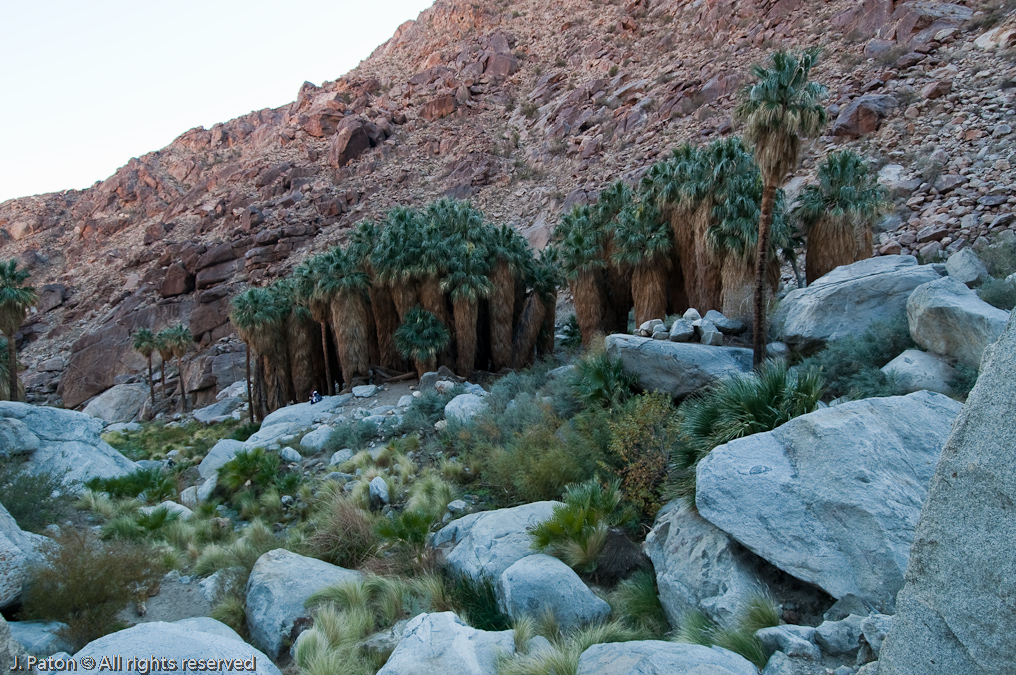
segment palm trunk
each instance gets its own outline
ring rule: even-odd
[[[760,367],[765,360],[766,350],[766,332],[767,328],[766,313],[766,278],[769,243],[777,186],[772,184],[765,184],[760,213],[758,247],[756,262],[754,308],[753,337],[753,364],[756,369]]]
[[[537,345],[537,355],[541,357],[553,355],[555,344],[556,318],[557,290],[556,289],[553,293],[542,299],[545,308],[544,317],[541,327]]]
[[[314,349],[314,340],[311,333],[313,329],[306,319],[306,314],[302,316],[293,311],[288,319],[287,331],[289,338],[287,342],[292,387],[290,393],[291,398],[297,402],[309,400],[311,392],[315,387],[315,374],[313,366],[312,353]]]
[[[167,389],[165,371],[167,358],[160,351],[160,374],[161,386],[163,393],[164,397],[167,397]]]
[[[629,311],[632,305],[632,283],[626,270],[610,262],[615,249],[612,236],[605,246],[604,257],[608,262],[605,272],[605,329],[611,333],[627,333]]]
[[[398,281],[392,287],[392,298],[400,323],[404,318],[406,313],[419,303],[416,288],[412,285],[412,281]]]
[[[651,262],[638,264],[633,271],[632,289],[636,316],[635,322],[636,326],[653,319],[662,319],[666,318],[667,300],[667,278],[666,269],[659,261],[655,264]]]
[[[456,373],[462,377],[468,377],[473,371],[475,366],[477,345],[477,331],[478,303],[477,299],[462,298],[453,301],[453,311],[457,349],[456,358]]]
[[[405,367],[404,361],[399,355],[394,342],[394,335],[399,323],[399,317],[392,298],[392,294],[389,288],[375,284],[370,287],[370,301],[377,334],[380,364],[385,368],[401,370]]]
[[[435,355],[426,360],[415,360],[414,363],[417,373],[418,379],[428,372],[433,372],[437,370],[437,359]]]
[[[712,199],[706,199],[700,205],[693,218],[693,230],[696,266],[695,283],[695,291],[697,295],[696,307],[703,316],[709,310],[720,309],[722,305],[722,290],[721,269],[716,256],[709,244],[707,234],[711,219],[713,204]]]
[[[671,216],[671,226],[674,237],[675,248],[683,281],[683,288],[687,307],[696,307],[700,300],[696,281],[698,265],[695,255],[695,245],[694,228],[691,222],[693,214],[684,209],[675,209]]]
[[[152,356],[150,352],[147,356],[148,364],[148,373],[149,377],[150,389],[151,402],[154,415],[155,397],[155,391],[153,369]]]
[[[329,351],[328,338],[328,328],[325,321],[319,322],[321,337],[321,343],[324,360],[324,366],[326,382],[324,393],[329,396],[334,393],[334,381],[333,372],[331,366],[331,359]]]
[[[178,365],[179,387],[179,391],[181,399],[181,412],[186,412],[187,402],[186,397],[184,371],[182,367],[182,356],[177,356]]]
[[[808,233],[805,267],[806,279],[809,285],[837,267],[855,262],[861,243],[848,219],[844,217],[838,218],[825,217],[815,224]]]
[[[731,253],[727,253],[722,266],[722,312],[726,317],[740,319],[750,317],[753,290],[754,270],[750,262]]]
[[[489,305],[490,311],[490,337],[493,366],[494,372],[510,366],[512,353],[512,324],[514,315],[515,293],[515,280],[510,267],[506,261],[497,261],[490,277],[493,287]]]
[[[14,401],[19,401],[18,389],[17,366],[17,361],[16,346],[13,331],[7,339],[9,358],[9,400]]]
[[[331,304],[333,329],[336,334],[343,377],[344,390],[351,389],[354,378],[367,376],[369,368],[368,339],[367,323],[369,319],[364,298],[355,293],[344,292],[337,295]]]
[[[546,313],[546,308],[538,293],[533,292],[527,299],[513,335],[512,369],[519,369],[531,363]]]
[[[252,394],[251,367],[250,346],[246,345],[245,351],[246,371],[246,383],[248,398],[248,402],[250,422],[252,425],[254,422],[254,402]]]
[[[602,292],[599,286],[596,270],[586,270],[579,273],[579,277],[571,282],[571,286],[577,319],[582,336],[582,342],[583,348],[587,348],[603,335],[603,303]]]

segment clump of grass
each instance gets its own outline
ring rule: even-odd
[[[511,619],[499,609],[493,580],[485,576],[475,578],[467,574],[447,574],[445,581],[445,590],[448,601],[455,608],[461,619],[480,630],[497,631],[511,629]]]
[[[324,450],[329,453],[346,448],[356,451],[361,450],[378,437],[378,428],[372,424],[359,419],[348,423],[336,426],[325,443]]]
[[[632,629],[659,639],[669,632],[670,626],[658,595],[655,578],[650,570],[640,570],[627,579],[621,582],[607,598],[612,610],[613,615],[617,617]]]
[[[718,626],[700,612],[691,612],[682,617],[682,625],[676,639],[679,641],[706,646],[718,646],[741,655],[761,669],[765,667],[769,656],[761,642],[754,634],[760,629],[779,625],[781,617],[780,608],[768,594],[760,593],[750,597],[728,626]]]
[[[587,406],[599,405],[605,408],[619,407],[625,403],[632,394],[637,383],[637,378],[625,372],[621,362],[610,358],[605,351],[588,355],[577,362],[572,384],[576,397]]]
[[[307,542],[310,551],[314,556],[333,564],[350,569],[359,568],[378,551],[378,543],[374,531],[376,517],[353,503],[340,488],[326,494],[318,511],[313,518],[313,531]]]
[[[965,400],[975,385],[980,372],[976,369],[961,363],[954,364],[954,377],[947,383],[952,390],[954,397],[961,400]]]
[[[428,470],[411,486],[409,493],[409,499],[405,505],[407,510],[430,514],[432,518],[437,519],[441,517],[447,509],[447,505],[456,498],[454,487],[437,472],[433,470]]]
[[[116,517],[102,527],[102,537],[106,539],[114,539],[132,541],[139,541],[143,539],[156,537],[164,527],[178,519],[179,514],[161,506],[147,511],[137,511],[132,514]]]
[[[228,462],[219,468],[216,491],[227,499],[233,507],[239,509],[244,518],[281,516],[281,507],[280,496],[284,494],[292,495],[298,492],[302,482],[302,476],[297,471],[290,471],[284,468],[278,455],[260,448],[256,448],[249,450],[241,450]]]
[[[160,422],[142,424],[141,430],[114,432],[103,436],[107,442],[132,460],[153,459],[163,459],[171,450],[178,450],[183,458],[192,458],[205,455],[220,439],[234,437],[238,440],[247,440],[241,437],[244,433],[248,436],[258,429],[256,424],[251,431],[250,426],[235,420],[228,420],[217,424],[206,426],[198,422],[164,424]]]
[[[176,496],[176,486],[172,479],[163,473],[159,467],[150,469],[141,469],[123,476],[107,478],[94,478],[86,482],[85,486],[92,491],[105,493],[114,499],[123,498],[135,498],[144,503],[156,504]]]
[[[69,509],[72,498],[59,475],[51,473],[31,473],[22,469],[21,465],[14,459],[0,459],[0,493],[3,505],[22,529],[39,533],[48,525],[56,522],[65,516]]]
[[[552,648],[533,654],[517,654],[513,656],[503,656],[498,660],[497,669],[498,675],[577,675],[579,658],[585,650],[596,644],[647,639],[647,635],[631,628],[619,621],[613,621],[608,623],[592,624],[562,635],[558,630],[548,631],[546,625],[537,624],[537,631],[551,640]]]

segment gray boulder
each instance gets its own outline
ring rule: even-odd
[[[701,515],[757,554],[797,578],[816,585],[837,599],[851,593],[883,610],[891,610],[902,581],[918,517],[935,465],[961,404],[938,393],[920,392],[905,396],[869,399],[845,403],[798,417],[773,431],[755,434],[715,448],[698,466],[696,504]]]
[[[470,393],[464,393],[456,396],[447,403],[444,409],[445,418],[451,420],[456,420],[460,422],[466,422],[486,408],[486,404],[481,396]]]
[[[640,641],[598,644],[589,647],[580,655],[577,675],[757,675],[758,669],[742,656],[721,648],[662,641],[647,640]]]
[[[306,426],[298,422],[280,422],[269,426],[262,425],[260,429],[249,437],[243,444],[244,449],[249,450],[257,448],[267,448],[276,447],[282,443],[287,442],[300,436]]]
[[[206,480],[210,479],[217,476],[218,469],[230,461],[240,450],[244,449],[244,442],[231,439],[222,439],[217,442],[209,451],[199,465],[198,470],[201,477]]]
[[[645,549],[652,561],[656,574],[660,600],[672,626],[678,626],[686,613],[699,610],[715,622],[726,623],[757,590],[759,582],[752,569],[751,554],[724,532],[702,518],[679,499],[664,507],[658,514],[653,529],[646,538]]]
[[[497,580],[496,589],[498,604],[502,611],[514,618],[528,617],[537,620],[547,613],[552,614],[564,631],[604,619],[610,614],[611,609],[608,603],[595,595],[569,566],[558,559],[544,554],[537,554],[520,559],[503,572]]]
[[[13,518],[0,503],[0,609],[12,605],[20,598],[30,565],[41,561],[41,547],[50,541],[44,537],[22,531]]]
[[[760,640],[768,655],[778,651],[782,652],[788,656],[816,660],[821,659],[821,653],[815,641],[815,628],[807,626],[782,625],[759,629],[754,635]]]
[[[805,288],[793,290],[784,297],[772,321],[771,333],[794,349],[804,351],[815,349],[824,343],[863,331],[872,323],[904,315],[908,297],[919,285],[941,278],[940,274],[930,266],[919,266],[914,256],[893,256],[889,255],[866,259],[852,264],[838,267]]]
[[[628,335],[617,334],[606,337],[606,351],[613,359],[620,359],[626,371],[637,375],[640,388],[650,391],[661,391],[676,397],[684,397],[720,379],[741,373],[749,373],[752,368],[752,352],[748,349],[729,347],[713,347],[695,343],[664,342]]]
[[[8,457],[20,455],[27,455],[37,450],[40,445],[41,441],[28,427],[25,423],[18,419],[12,418],[0,418],[0,457]]]
[[[123,384],[115,385],[90,401],[82,411],[86,414],[101,419],[108,423],[119,423],[130,422],[137,418],[142,406],[150,396],[150,388],[143,384]]]
[[[303,458],[298,451],[290,447],[284,447],[279,450],[280,459],[290,463],[296,463],[302,461]]]
[[[0,615],[0,672],[6,673],[10,672],[16,661],[24,656],[24,652],[21,647],[11,636],[8,624],[2,615]]]
[[[277,549],[264,554],[258,559],[249,577],[246,588],[246,618],[248,631],[252,641],[274,659],[284,654],[296,621],[310,616],[310,612],[304,605],[307,599],[314,593],[326,587],[363,578],[361,573],[349,570],[315,559],[302,556],[283,549]]]
[[[903,392],[910,393],[922,390],[928,390],[948,395],[952,394],[952,388],[949,384],[956,376],[955,368],[942,356],[914,349],[905,351],[881,369],[883,373],[894,375]]]
[[[984,348],[998,339],[1009,317],[1009,313],[988,304],[965,285],[949,276],[917,287],[907,302],[907,315],[911,336],[917,344],[927,350],[953,358],[973,368],[979,367]]]
[[[483,575],[496,581],[503,572],[520,559],[534,554],[531,548],[530,528],[552,516],[553,510],[560,502],[544,501],[498,510],[470,514],[454,521],[432,535],[430,543],[442,556],[450,569],[476,577]]]
[[[950,256],[946,263],[946,269],[949,277],[971,287],[979,285],[988,279],[989,275],[985,266],[971,248],[965,248]]]
[[[334,429],[328,425],[323,425],[304,435],[299,443],[310,450],[317,452],[321,451]]]
[[[834,656],[843,655],[851,656],[857,653],[861,645],[862,623],[865,617],[855,615],[851,615],[839,621],[825,621],[815,629],[815,641],[825,654]]]
[[[515,652],[514,632],[510,630],[497,632],[477,630],[467,625],[452,612],[421,614],[409,621],[398,645],[377,675],[430,675],[441,673],[460,675],[496,675],[498,656],[511,656]]]
[[[94,477],[108,478],[121,476],[136,470],[138,466],[118,452],[100,438],[103,422],[96,418],[77,411],[30,405],[18,402],[0,402],[0,420],[17,420],[38,440],[38,444],[23,467],[35,474],[46,472],[62,476],[66,484],[82,483]]]
[[[382,476],[377,476],[370,481],[368,486],[369,496],[371,503],[388,504],[390,501],[390,497],[387,483]]]
[[[159,665],[153,668],[124,670],[119,672],[143,675],[177,675],[185,671],[193,672],[197,667],[185,668],[182,664],[183,660],[212,659],[223,659],[233,662],[233,668],[214,669],[207,672],[225,672],[240,670],[266,675],[281,675],[280,671],[265,654],[237,639],[191,626],[164,622],[151,622],[140,624],[102,637],[88,644],[73,657],[79,665],[86,658],[93,659],[95,664],[101,664],[103,659],[119,655],[125,663],[129,658],[148,662],[153,657],[174,662],[176,667],[163,668]]]
[[[721,346],[723,342],[723,336],[719,329],[708,319],[703,319],[693,322],[698,337],[702,345]]]
[[[57,633],[67,628],[66,624],[55,621],[14,621],[9,623],[11,637],[24,649],[27,654],[42,658],[48,657],[60,652],[70,652],[74,647]]]
[[[875,658],[879,656],[886,637],[890,631],[895,617],[890,615],[874,614],[862,620],[861,625],[861,629],[864,640]]]
[[[332,415],[336,414],[337,410],[353,400],[351,393],[341,395],[323,397],[321,401],[313,404],[306,402],[287,406],[274,411],[266,416],[261,425],[262,430],[274,425],[283,424],[291,424],[297,427],[311,427],[315,423],[325,421]]]
[[[695,328],[691,321],[682,318],[675,320],[671,327],[669,334],[669,340],[673,342],[690,342],[695,336]]]
[[[206,407],[194,411],[193,415],[196,421],[206,424],[210,424],[232,419],[232,413],[243,405],[243,400],[238,397],[227,397]]]
[[[217,620],[207,617],[202,616],[182,619],[173,622],[174,625],[183,628],[200,632],[208,633],[243,642],[243,638],[235,631],[225,624]]]
[[[1016,539],[1016,464],[1013,460],[1016,436],[1016,318],[1011,316],[1000,340],[985,351],[981,375],[954,426],[932,480],[912,548],[904,587],[898,596],[896,616],[880,653],[880,675],[913,675],[933,673],[964,673],[979,675],[1013,672],[1013,638],[1016,633],[1016,618],[1011,601],[1016,597],[1016,562],[1011,545]]]
[[[709,321],[713,324],[725,335],[738,335],[742,333],[746,330],[745,324],[741,321],[734,319],[730,319],[718,311],[709,309],[703,318]]]

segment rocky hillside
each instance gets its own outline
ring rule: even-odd
[[[1013,227],[1016,184],[1009,157],[1016,69],[1008,47],[1016,32],[999,2],[901,2],[897,0],[650,0],[547,3],[530,0],[439,0],[416,20],[408,22],[356,69],[332,82],[302,85],[293,103],[184,133],[166,148],[132,159],[112,176],[88,189],[17,199],[0,204],[0,257],[21,259],[42,289],[40,304],[20,334],[29,400],[76,407],[115,384],[134,381],[145,363],[128,349],[130,331],[187,322],[202,351],[187,372],[187,387],[199,404],[242,375],[242,344],[229,338],[228,300],[239,288],[284,274],[310,253],[336,244],[355,221],[379,216],[395,204],[423,204],[442,195],[471,199],[493,220],[512,223],[540,247],[563,209],[591,198],[612,179],[632,180],[676,144],[734,133],[729,113],[749,66],[776,48],[821,46],[826,58],[813,75],[830,89],[828,134],[811,144],[789,190],[792,195],[827,151],[848,146],[875,160],[896,199],[896,210],[882,224],[875,243],[880,253],[914,252],[928,258]]]

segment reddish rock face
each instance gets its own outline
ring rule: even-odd
[[[509,55],[503,54],[494,54],[489,56],[483,73],[491,77],[506,77],[515,73],[518,69],[518,64],[515,58]]]
[[[456,101],[454,96],[450,95],[442,95],[424,104],[420,110],[420,116],[431,121],[444,117],[452,113],[456,110]]]
[[[213,331],[229,322],[229,298],[223,297],[210,302],[197,304],[189,317],[189,327],[196,340],[200,339],[205,333]]]
[[[891,96],[881,95],[865,95],[854,100],[838,115],[833,126],[833,134],[837,136],[858,137],[873,133],[878,130],[881,125],[882,120],[890,111],[898,106],[897,100]]]
[[[196,288],[201,289],[208,288],[229,280],[244,269],[243,259],[235,259],[208,267],[199,271],[196,277]]]
[[[176,296],[191,292],[194,289],[195,279],[194,275],[187,271],[183,264],[177,262],[170,266],[167,270],[161,286],[160,292],[163,298],[167,298]]]
[[[371,147],[368,133],[361,121],[344,125],[333,138],[329,150],[329,163],[335,167],[342,167],[356,159]]]

